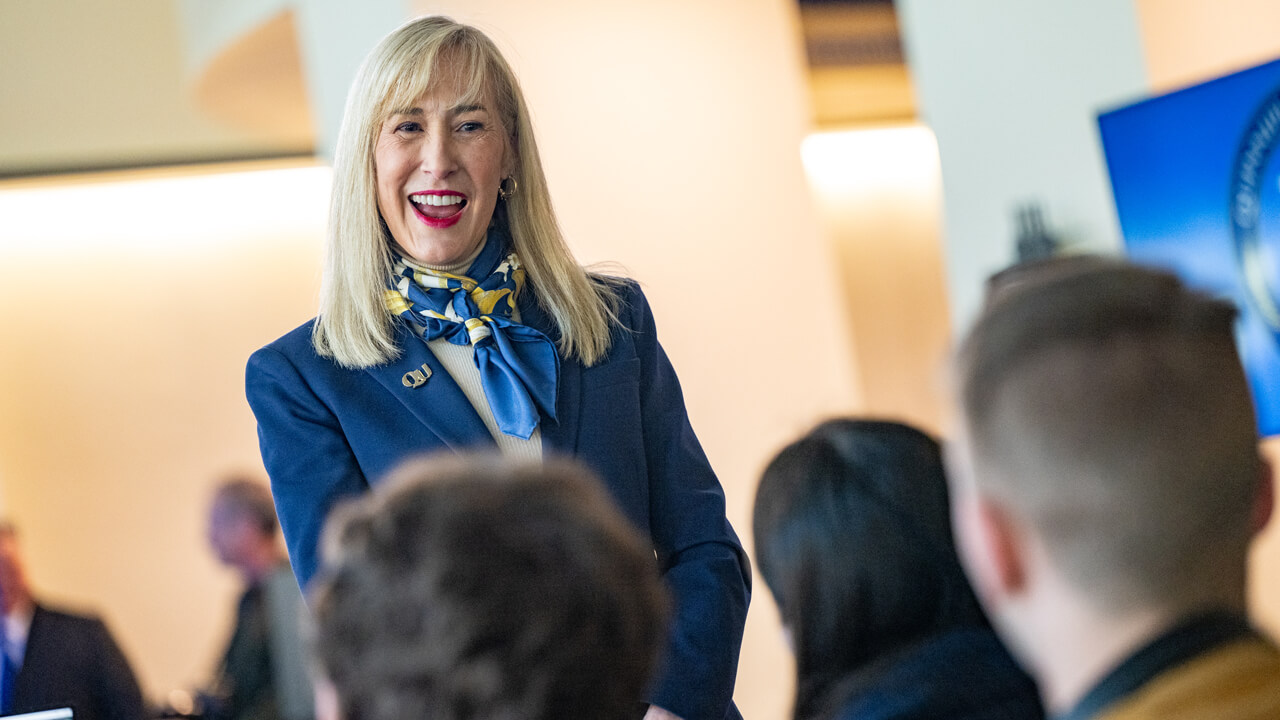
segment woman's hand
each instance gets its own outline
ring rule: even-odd
[[[683,720],[676,715],[655,705],[650,705],[645,715],[643,720]]]

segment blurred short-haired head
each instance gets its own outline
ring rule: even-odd
[[[554,459],[541,464],[512,464],[496,457],[429,457],[405,464],[370,494],[337,510],[327,526],[324,547],[325,563],[311,591],[319,666],[334,690],[344,720],[504,718],[530,720],[573,718],[628,719],[640,708],[665,637],[667,599],[651,549],[617,511],[597,480],[576,463]]]
[[[1063,577],[1099,608],[1116,614],[1150,606],[1175,606],[1215,585],[1240,586],[1261,469],[1252,401],[1233,339],[1234,306],[1190,289],[1171,274],[1115,260],[1096,258],[1044,263],[1024,270],[992,299],[961,346],[954,365],[961,411],[956,476],[1033,533]]]

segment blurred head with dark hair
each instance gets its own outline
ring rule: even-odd
[[[370,494],[336,512],[327,529],[324,568],[312,590],[318,661],[334,692],[337,714],[348,720],[400,720],[404,718],[546,720],[567,718],[620,719],[637,715],[665,635],[667,602],[652,552],[615,509],[599,482],[577,464],[563,461],[518,465],[487,457],[433,458],[407,463]]]
[[[755,500],[754,527],[758,568],[775,597],[795,652],[797,667],[796,718],[829,717],[888,663],[911,648],[957,628],[974,628],[989,634],[988,625],[960,565],[952,539],[947,486],[938,444],[929,435],[895,422],[832,419],[782,450],[766,469]]]

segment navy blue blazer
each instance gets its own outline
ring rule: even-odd
[[[674,601],[673,625],[663,669],[648,700],[688,720],[741,718],[731,699],[750,592],[750,572],[747,558],[726,517],[724,493],[689,423],[676,373],[657,340],[653,318],[645,296],[633,282],[619,287],[621,326],[614,329],[609,355],[588,369],[569,357],[561,360],[555,420],[543,417],[540,423],[544,452],[573,456],[600,475],[625,517],[649,536]],[[328,511],[343,498],[361,494],[406,457],[434,451],[497,448],[477,412],[426,344],[403,325],[396,330],[401,356],[385,365],[361,370],[346,369],[316,354],[311,344],[312,320],[253,354],[247,364],[246,393],[257,420],[260,444],[295,573],[304,586],[318,568],[318,538]],[[518,302],[523,322],[558,340],[558,330],[527,291]],[[427,383],[416,388],[406,387],[402,378],[425,364],[433,372]]]

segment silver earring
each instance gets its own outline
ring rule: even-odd
[[[500,181],[499,192],[499,197],[504,200],[508,199],[516,194],[518,190],[518,183],[514,177],[508,176]]]

